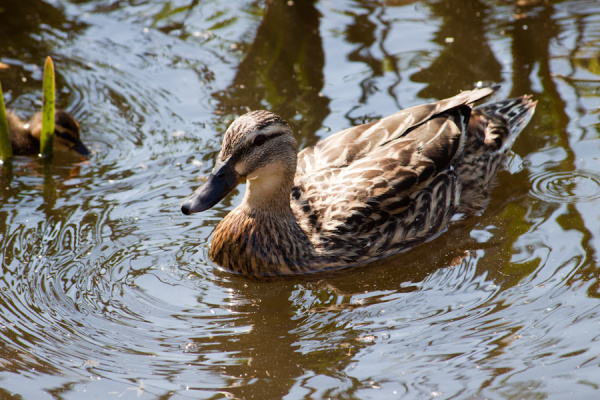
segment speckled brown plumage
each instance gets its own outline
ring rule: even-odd
[[[216,263],[233,272],[256,276],[288,275],[361,265],[399,252],[429,239],[444,229],[457,212],[471,212],[485,205],[486,190],[514,140],[533,114],[536,104],[527,96],[491,104],[472,109],[470,104],[491,94],[494,89],[480,89],[462,93],[452,98],[407,109],[372,123],[346,129],[296,154],[296,143],[289,127],[281,117],[266,111],[251,112],[237,119],[227,131],[219,161],[207,183],[184,201],[182,208],[185,214],[210,208],[243,179],[247,178],[247,190],[242,204],[225,217],[215,231],[209,255]]]

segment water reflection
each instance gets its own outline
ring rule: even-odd
[[[494,313],[505,309],[495,298],[505,289],[517,284],[533,270],[510,270],[510,243],[473,243],[468,234],[477,222],[471,219],[454,226],[435,241],[435,251],[426,245],[407,253],[361,270],[348,271],[320,280],[311,279],[266,283],[256,283],[224,274],[218,284],[230,292],[227,308],[239,316],[227,326],[237,334],[195,338],[193,351],[202,354],[215,346],[235,356],[236,362],[219,365],[219,371],[230,379],[228,386],[222,389],[237,398],[259,398],[274,392],[276,397],[284,397],[295,386],[323,396],[322,380],[335,382],[335,393],[342,397],[357,396],[359,389],[383,384],[376,375],[356,380],[347,376],[355,366],[357,356],[370,348],[405,343],[404,331],[418,330],[435,342],[446,335],[437,330],[450,321],[466,327],[467,331],[475,326],[482,331],[477,340],[490,345],[490,353],[478,354],[480,360],[502,354],[511,343],[509,339],[521,329],[521,325],[508,324],[497,325]],[[451,356],[421,349],[407,352],[414,358],[443,361]],[[509,232],[513,215],[503,216],[505,224],[497,228]],[[484,334],[486,324],[493,325],[497,334]],[[494,261],[498,268],[490,268],[490,260]],[[470,337],[464,344],[473,343]]]
[[[0,18],[3,22],[0,26],[0,53],[2,57],[2,62],[10,66],[5,69],[0,69],[0,78],[2,82],[4,91],[8,94],[7,107],[10,107],[13,99],[17,99],[19,108],[27,109],[31,115],[41,103],[40,99],[42,68],[45,55],[53,54],[53,48],[61,44],[68,44],[70,35],[78,35],[85,28],[85,24],[78,23],[67,17],[62,10],[41,0],[29,1],[0,1]],[[56,65],[56,85],[60,88],[67,88],[62,74],[68,61],[59,57],[53,57]],[[65,102],[59,99],[56,106],[64,109]],[[65,36],[57,35],[63,29],[68,30]],[[22,95],[29,92],[36,93],[33,97]]]
[[[240,115],[252,110],[267,108],[285,118],[298,136],[302,146],[311,145],[317,141],[315,134],[329,112],[328,99],[322,95],[324,56],[319,29],[319,13],[316,8],[316,0],[298,1],[273,0],[267,3],[262,19],[251,44],[239,43],[239,47],[245,54],[243,60],[239,63],[235,77],[227,89],[213,94],[218,101],[217,113]]]
[[[70,1],[55,7],[39,1],[2,4],[0,31],[4,37],[0,59],[11,67],[0,72],[10,105],[27,115],[38,100],[41,72],[35,67],[47,52],[58,52],[65,107],[73,107],[83,116],[84,136],[106,145],[89,163],[57,162],[46,169],[34,159],[18,158],[11,170],[0,172],[0,310],[1,396],[80,398],[83,391],[91,397],[214,398],[227,394],[234,398],[503,398],[573,396],[596,398],[598,317],[598,200],[585,178],[598,182],[598,71],[593,62],[598,53],[599,11],[595,2],[405,1],[335,3],[311,1],[234,2],[170,0],[157,2]],[[330,133],[320,128],[324,123],[337,130],[410,102],[417,103],[467,90],[477,79],[503,82],[500,97],[532,92],[540,102],[532,124],[515,143],[515,151],[481,215],[462,219],[433,241],[376,265],[331,276],[257,283],[216,270],[206,257],[211,231],[240,195],[194,220],[180,216],[177,205],[194,184],[193,175],[210,170],[223,123],[250,108],[267,108],[286,116],[306,146]],[[51,21],[38,24],[45,13]]]
[[[355,12],[352,23],[344,28],[346,42],[357,45],[348,55],[348,60],[365,64],[369,76],[360,81],[362,95],[357,99],[359,104],[367,103],[368,98],[380,90],[376,83],[376,78],[384,75],[386,69],[392,71],[396,78],[386,89],[387,94],[394,99],[399,110],[401,107],[395,91],[401,80],[398,57],[390,53],[386,48],[385,43],[389,36],[392,23],[386,15],[386,7],[382,7],[376,3],[369,1],[360,1],[358,5],[360,8]],[[345,114],[354,126],[369,121],[363,117],[357,118],[351,117],[353,109]],[[380,59],[373,51],[377,50],[382,54]],[[378,23],[382,28],[378,29]],[[377,20],[377,25],[373,20]],[[354,109],[361,106],[357,105]]]
[[[429,4],[434,17],[441,19],[442,23],[433,40],[441,49],[435,52],[435,56],[429,65],[411,76],[412,81],[425,83],[427,87],[419,92],[420,97],[439,99],[449,97],[473,85],[475,81],[480,80],[494,82],[502,82],[501,70],[502,68],[489,44],[489,27],[493,22],[493,7],[487,2],[476,0],[454,0],[450,1],[436,1]]]
[[[342,397],[357,396],[360,389],[381,385],[389,379],[371,375],[356,379],[351,378],[358,354],[381,353],[381,346],[386,347],[394,343],[403,344],[409,331],[420,331],[436,343],[444,334],[437,330],[450,321],[468,326],[491,323],[481,319],[496,307],[487,303],[499,293],[499,287],[477,267],[480,260],[476,253],[464,253],[450,261],[451,248],[441,250],[448,250],[447,265],[453,265],[450,269],[440,270],[436,264],[444,262],[426,255],[430,250],[410,255],[404,262],[414,268],[410,273],[391,263],[365,271],[355,271],[345,276],[317,282],[282,282],[267,284],[250,284],[246,281],[230,280],[219,283],[233,289],[229,302],[229,308],[240,316],[229,324],[228,330],[237,330],[239,334],[195,339],[195,350],[202,354],[215,345],[233,355],[238,362],[222,364],[219,369],[224,376],[230,377],[230,384],[222,389],[237,398],[260,398],[269,393],[279,397],[305,389],[320,398],[332,393]],[[494,336],[483,334],[477,339],[484,342],[502,341]],[[427,352],[429,359],[448,359],[448,355]],[[508,325],[503,336],[508,336],[520,328]],[[409,280],[419,268],[421,281],[413,283]],[[422,362],[422,355],[407,348],[406,352]],[[335,389],[325,390],[323,382],[335,382]],[[449,298],[447,293],[456,293],[455,298]],[[400,356],[400,352],[388,356]]]

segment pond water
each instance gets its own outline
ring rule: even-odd
[[[57,70],[58,105],[74,114],[81,124],[83,140],[95,152],[88,161],[57,159],[47,168],[35,158],[19,157],[0,173],[0,399],[154,398],[325,399],[543,399],[598,398],[600,394],[600,124],[600,4],[595,0],[431,0],[337,1],[97,0],[0,1],[0,74],[7,106],[26,118],[40,107],[43,60],[51,54]],[[181,215],[179,204],[211,169],[224,131],[235,116],[258,107],[273,110],[289,121],[303,148],[344,128],[470,88],[478,81],[502,83],[494,99],[530,93],[539,101],[534,118],[516,142],[483,212],[455,223],[439,237],[400,256],[337,276],[257,282],[221,272],[207,257],[215,225],[242,199],[243,185],[214,209],[192,216]]]

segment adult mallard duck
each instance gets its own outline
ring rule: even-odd
[[[255,276],[291,275],[361,265],[392,255],[431,238],[446,227],[454,214],[471,212],[484,206],[487,187],[518,134],[531,118],[537,103],[525,96],[471,108],[473,103],[493,93],[494,89],[486,88],[465,92],[448,99],[403,110],[378,121],[350,128],[335,134],[297,154],[297,144],[289,125],[279,116],[269,111],[254,111],[237,118],[226,131],[216,164],[206,183],[185,199],[180,207],[185,215],[210,209],[243,180],[248,181],[243,202],[225,217],[216,228],[209,254],[213,261],[232,272]]]
[[[38,155],[40,152],[40,140],[42,128],[42,113],[39,112],[34,115],[29,122],[25,123],[13,111],[7,111],[7,120],[10,139],[14,155]],[[80,140],[79,124],[71,115],[64,111],[60,110],[56,110],[55,115],[55,127],[53,143],[54,151],[66,151],[75,152],[83,156],[89,156],[90,152]]]

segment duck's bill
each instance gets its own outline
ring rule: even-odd
[[[183,214],[187,215],[198,212],[204,211],[212,207],[220,201],[239,184],[242,178],[235,170],[232,162],[224,162],[219,161],[208,178],[205,184],[197,189],[182,202],[181,209]]]
[[[74,147],[72,147],[72,149],[82,156],[87,157],[91,154],[90,150],[80,141],[78,139],[75,143]]]

